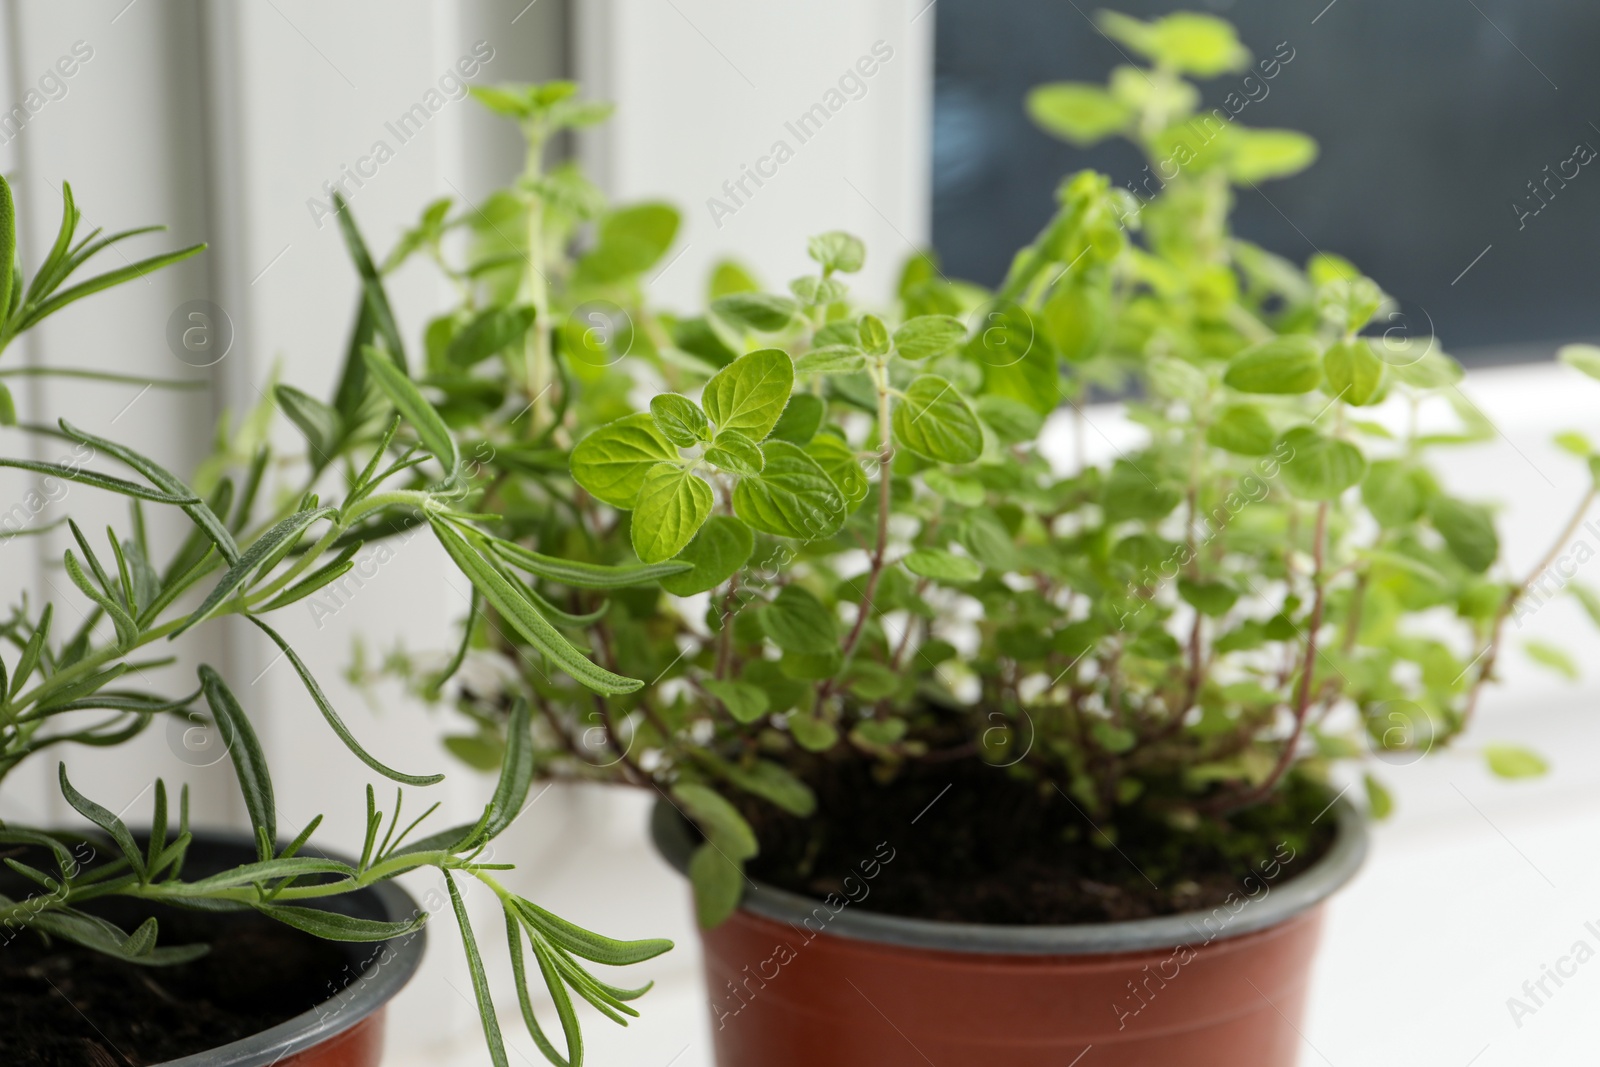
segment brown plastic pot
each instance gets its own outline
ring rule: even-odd
[[[739,910],[723,925],[701,933],[718,1067],[1072,1067],[1291,1067],[1296,1063],[1311,963],[1317,946],[1323,901],[1353,877],[1366,853],[1366,830],[1359,814],[1341,803],[1335,843],[1313,866],[1293,878],[1283,877],[1282,855],[1265,859],[1234,899],[1213,910],[1143,920],[1078,926],[1016,927],[934,922],[874,914],[843,896],[819,901],[756,883],[748,887]],[[662,802],[651,819],[656,847],[682,872],[696,842],[678,811]],[[869,883],[858,879],[857,902],[870,898]]]

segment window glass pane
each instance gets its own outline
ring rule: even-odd
[[[1229,74],[1202,85],[1205,108],[1224,107],[1246,125],[1304,129],[1323,146],[1319,163],[1295,178],[1238,190],[1237,232],[1301,263],[1316,248],[1348,255],[1398,299],[1421,331],[1430,318],[1449,351],[1473,363],[1549,358],[1555,342],[1595,336],[1600,254],[1600,70],[1592,57],[1600,32],[1600,6],[1589,0],[1420,0],[1382,4],[1337,0],[1318,15],[1318,5],[1267,0],[1197,0],[1188,6],[1234,20],[1257,60],[1291,56],[1272,79]],[[940,0],[938,5],[934,155],[934,241],[950,274],[992,284],[1049,214],[1053,189],[1064,174],[1087,166],[1107,171],[1120,183],[1152,181],[1138,152],[1119,141],[1081,150],[1047,137],[1028,122],[1021,103],[1030,86],[1052,80],[1100,81],[1126,57],[1088,21],[1098,5],[1014,0]],[[1180,8],[1173,3],[1127,0],[1116,8],[1144,19]]]

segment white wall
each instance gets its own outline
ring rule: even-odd
[[[653,290],[670,305],[691,306],[702,297],[711,264],[729,256],[750,264],[769,287],[781,290],[790,278],[809,271],[804,237],[841,228],[865,238],[870,253],[859,291],[878,299],[887,294],[902,261],[929,241],[933,17],[925,0],[812,0],[804,4],[753,4],[732,0],[596,0],[578,4],[578,74],[593,93],[618,101],[619,113],[602,138],[586,146],[590,163],[607,189],[620,198],[664,198],[678,203],[686,215],[678,249],[656,278]],[[799,117],[818,103],[837,109],[824,121],[800,128]],[[724,189],[758,166],[771,177],[746,180],[742,191]]]

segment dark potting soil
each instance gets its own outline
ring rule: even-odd
[[[864,910],[930,920],[1016,925],[1052,925],[1130,920],[1210,908],[1276,887],[1311,866],[1331,845],[1336,821],[1331,812],[1318,820],[1330,798],[1314,783],[1293,780],[1269,803],[1182,831],[1136,809],[1122,809],[1092,826],[1082,809],[1047,782],[1022,780],[1013,773],[973,759],[941,764],[908,765],[887,785],[875,779],[871,765],[861,760],[821,762],[804,775],[817,795],[818,812],[805,820],[744,796],[735,801],[755,828],[761,851],[747,869],[758,880],[818,899],[833,894]]]
[[[146,1067],[217,1047],[273,1027],[335,996],[360,970],[340,948],[252,912],[203,913],[108,899],[83,906],[131,931],[149,914],[158,917],[162,946],[207,942],[212,950],[195,961],[171,967],[143,967],[121,962],[55,938],[49,945],[32,931],[0,928],[0,1063],[8,1067]]]

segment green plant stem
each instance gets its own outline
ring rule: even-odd
[[[157,379],[77,368],[33,367],[17,367],[0,370],[0,378],[11,377],[58,377],[97,381],[108,383],[178,389],[195,389],[208,387],[208,379]]]
[[[1276,337],[1277,333],[1264,323],[1255,315],[1241,305],[1229,305],[1225,312],[1229,324],[1239,331],[1252,344],[1264,342]]]
[[[1200,417],[1196,419],[1189,459],[1188,483],[1185,496],[1186,502],[1185,539],[1188,558],[1187,569],[1191,578],[1198,580],[1200,569],[1197,521],[1198,517],[1202,458],[1201,446],[1204,440],[1210,399],[1209,391]],[[1184,706],[1177,711],[1177,719],[1181,718],[1193,704],[1200,690],[1202,679],[1202,647],[1204,615],[1196,606],[1188,643],[1189,675]]]
[[[1173,69],[1165,64],[1159,64],[1148,71],[1146,77],[1153,83],[1147,104],[1139,119],[1139,132],[1144,141],[1147,154],[1154,158],[1156,154],[1154,140],[1167,126],[1167,114],[1164,104],[1179,86],[1179,80]]]
[[[26,721],[27,717],[18,715],[19,710],[40,703],[46,698],[106,665],[178,630],[187,622],[187,615],[143,631],[135,644],[126,649],[108,646],[44,680],[12,701],[0,705],[0,722]],[[216,610],[218,615],[238,613],[265,601],[307,570],[341,533],[363,516],[386,507],[406,505],[424,507],[433,498],[426,492],[410,490],[395,490],[374,495],[356,505],[342,523],[335,523],[319,542],[309,550],[285,573],[264,589],[246,599],[238,599]],[[184,581],[184,589],[188,588],[221,567],[221,558],[213,556],[214,562],[197,567]]]
[[[1505,621],[1538,579],[1554,562],[1562,549],[1575,534],[1600,491],[1591,485],[1565,526],[1545,554],[1520,583],[1508,592],[1495,616],[1488,645],[1480,660],[1481,666],[1468,694],[1458,732],[1464,732],[1472,721],[1483,686],[1492,677],[1503,638]]]
[[[490,889],[503,904],[507,904],[517,899],[515,894],[505,888],[491,875],[485,871],[469,867],[468,872],[479,881]]]
[[[352,878],[318,885],[298,885],[289,887],[274,896],[275,901],[316,899],[350,893],[422,867],[435,867],[443,870],[468,868],[471,864],[448,851],[438,850],[391,857],[373,865]],[[186,899],[193,899],[199,894],[186,894],[182,890],[183,883],[154,883],[129,894],[149,899],[181,902]],[[256,888],[249,886],[237,886],[206,892],[204,898],[250,903],[259,899]]]
[[[355,504],[343,515],[339,523],[347,529],[357,526],[360,519],[371,513],[393,506],[410,506],[425,510],[436,498],[434,494],[420,490],[392,490],[387,492],[374,494]]]
[[[739,587],[740,572],[736,571],[730,578],[723,604],[722,628],[718,635],[719,640],[716,655],[714,677],[719,680],[726,679],[732,666],[733,638],[732,629],[736,614],[735,603]]]
[[[878,391],[878,426],[880,442],[879,469],[879,502],[876,526],[876,540],[859,612],[842,650],[843,661],[847,664],[854,653],[864,631],[866,621],[870,614],[884,566],[887,549],[892,475],[893,448],[887,366],[886,360],[879,363],[876,376]]]
[[[264,902],[264,891],[254,886],[243,885],[198,892],[190,891],[189,884],[177,881],[159,882],[141,885],[130,875],[115,881],[72,887],[66,894],[54,893],[46,897],[31,897],[0,909],[0,924],[104,896],[124,896],[182,905],[198,900],[227,901],[244,904]],[[273,894],[272,902],[321,899],[351,893],[422,867],[435,867],[441,870],[465,870],[478,876],[473,864],[449,852],[440,850],[391,857],[366,869],[354,877],[316,885],[293,885]]]
[[[42,699],[99,669],[106,664],[170,634],[183,626],[186,621],[186,617],[172,620],[160,626],[142,633],[138,641],[126,649],[109,646],[52,675],[21,695],[7,706],[11,721],[22,721],[22,717],[15,714],[18,710],[39,703]],[[237,611],[236,607],[218,608],[217,616]]]
[[[1272,771],[1260,785],[1211,806],[1213,810],[1233,810],[1256,803],[1270,795],[1292,766],[1310,712],[1313,676],[1318,649],[1318,635],[1322,625],[1326,602],[1325,555],[1329,503],[1325,500],[1318,504],[1314,534],[1313,603],[1305,641],[1305,651],[1296,693],[1293,728]]]
[[[527,198],[527,218],[528,268],[525,274],[524,296],[535,310],[534,326],[528,332],[525,344],[525,373],[527,394],[533,409],[529,416],[530,431],[542,430],[551,407],[547,394],[553,383],[554,368],[552,364],[549,289],[545,273],[544,206],[542,194],[533,191]],[[527,150],[524,179],[535,182],[541,175],[546,136],[540,124],[531,123],[526,126]]]
[[[906,627],[892,655],[890,665],[891,670],[899,672],[914,635],[918,628],[921,619],[914,617],[907,621]],[[919,599],[924,595],[931,582],[927,577],[921,577],[914,588],[913,596]]]

